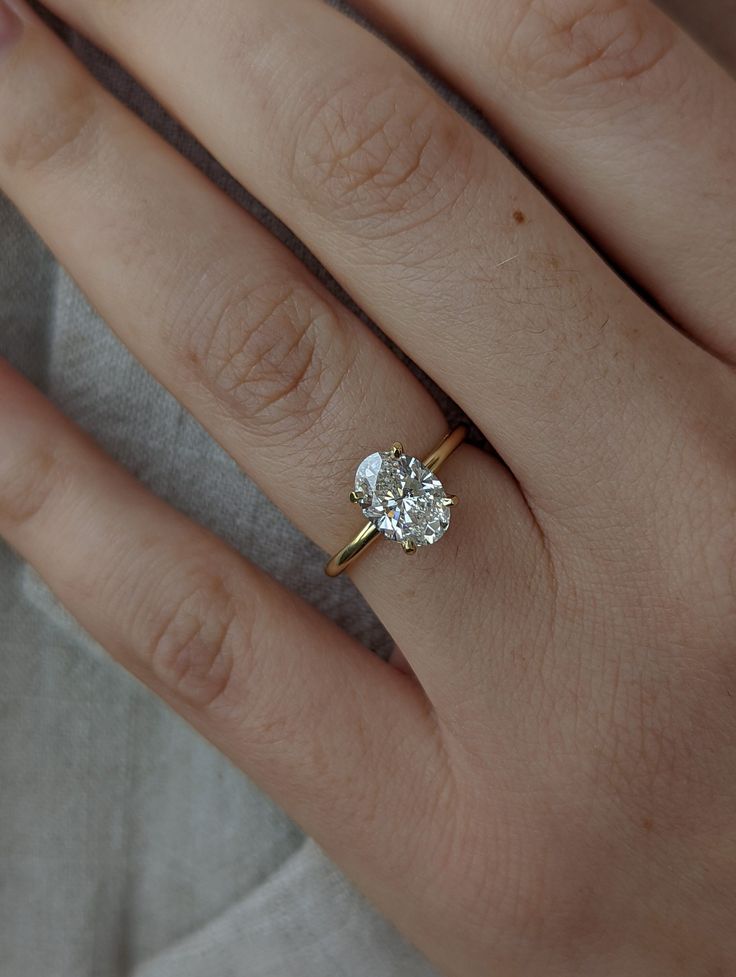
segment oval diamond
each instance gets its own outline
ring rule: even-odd
[[[356,472],[355,489],[357,499],[365,516],[389,539],[420,546],[433,544],[443,536],[450,524],[450,507],[441,482],[419,459],[405,454],[396,455],[391,452],[375,452],[362,461]]]

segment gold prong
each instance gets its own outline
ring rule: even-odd
[[[407,555],[412,555],[416,552],[417,548],[417,544],[412,540],[406,540],[401,543],[402,547]]]
[[[404,449],[402,443],[397,441],[398,442],[394,442],[391,448],[391,453],[393,457],[398,459],[404,452]]]
[[[459,497],[454,495],[452,496],[448,496],[443,499],[443,506],[454,506],[458,505],[459,501]]]
[[[359,491],[351,491],[349,496],[351,503],[355,504],[359,504],[364,498],[363,493]]]

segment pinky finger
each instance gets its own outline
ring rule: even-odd
[[[33,565],[79,622],[123,665],[168,702],[278,801],[386,910],[396,898],[396,864],[412,850],[411,839],[421,833],[418,800],[442,767],[430,711],[418,685],[368,652],[321,615],[231,550],[226,544],[155,497],[116,464],[5,363],[0,361],[0,534]]]

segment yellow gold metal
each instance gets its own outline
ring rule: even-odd
[[[401,545],[407,555],[412,555],[416,553],[417,547],[416,543],[412,540],[405,540]]]
[[[401,442],[393,442],[391,449],[391,453],[394,458],[399,458],[404,452],[403,446]]]
[[[352,491],[349,497],[351,502],[355,504],[359,504],[363,496],[361,492]]]
[[[459,502],[458,496],[454,495],[453,496],[449,496],[444,499],[443,504],[446,506],[456,506]]]
[[[361,531],[326,564],[325,571],[328,576],[337,577],[383,534],[373,523],[367,522]],[[461,425],[451,431],[431,453],[423,459],[423,465],[435,473],[465,439],[467,435],[467,429]],[[391,449],[395,457],[399,457],[403,452],[403,446],[397,441]],[[447,504],[454,505],[458,502],[457,496],[449,496]],[[407,553],[416,551],[416,545],[412,543],[414,550],[404,547]],[[355,501],[352,496],[357,493],[351,493],[351,500]]]

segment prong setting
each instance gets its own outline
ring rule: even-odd
[[[406,453],[401,442],[396,441],[388,451],[373,453],[365,458],[358,467],[350,500],[359,506],[363,514],[386,538],[399,542],[407,553],[413,553],[427,545],[433,544],[443,536],[449,525],[454,497],[448,494],[435,474],[419,459]]]
[[[392,456],[396,459],[400,458],[404,453],[404,449],[402,443],[397,441],[393,443],[390,452]]]
[[[460,425],[444,437],[433,451],[422,459],[406,454],[400,441],[395,442],[390,450],[373,452],[361,461],[356,471],[354,490],[350,495],[351,502],[358,504],[367,522],[352,540],[330,559],[325,569],[328,576],[336,577],[381,535],[400,544],[408,555],[441,539],[450,524],[452,507],[458,503],[457,497],[448,495],[436,475],[438,469],[463,441],[467,434],[466,426]]]

